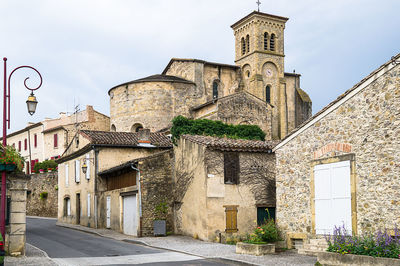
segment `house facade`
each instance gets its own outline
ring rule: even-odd
[[[400,66],[389,61],[373,72],[316,114],[301,127],[293,132],[274,148],[277,164],[276,184],[277,200],[277,223],[288,243],[297,239],[315,238],[321,235],[332,233],[334,226],[344,226],[349,233],[358,234],[373,232],[379,229],[393,230],[400,222],[399,179],[400,166],[399,162],[400,137],[399,119],[400,101]]]
[[[131,160],[148,156],[166,149],[170,149],[172,144],[169,138],[160,133],[150,133],[149,130],[143,130],[137,133],[81,130],[75,136],[61,158],[56,161],[59,163],[58,174],[59,179],[58,202],[58,220],[62,222],[82,225],[97,228],[111,228],[111,224],[107,223],[107,208],[117,215],[121,213],[119,207],[121,197],[117,199],[113,196],[113,206],[108,205],[112,201],[107,202],[110,191],[118,190],[122,195],[129,196],[136,190],[137,178],[135,173],[131,173],[112,179],[107,176],[100,176],[99,173]],[[136,212],[128,208],[132,219],[136,218]],[[113,221],[113,228],[117,228],[119,224]],[[127,202],[133,206],[132,198]],[[136,234],[131,229],[130,234]],[[86,169],[81,168],[85,165]]]
[[[175,166],[174,188],[175,214],[175,233],[193,236],[203,240],[218,241],[223,237],[238,233],[242,234],[252,231],[258,222],[262,223],[264,218],[268,217],[266,208],[273,217],[275,210],[275,155],[270,152],[275,142],[230,139],[204,136],[197,136],[185,135],[180,138],[178,145],[174,148]]]

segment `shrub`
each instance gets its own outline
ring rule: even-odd
[[[345,254],[366,255],[375,257],[400,258],[400,233],[396,226],[395,230],[395,234],[393,237],[388,233],[386,229],[382,232],[383,231],[379,230],[374,234],[368,234],[361,236],[353,236],[348,233],[344,226],[334,228],[333,235],[327,235],[326,239],[328,243],[328,247],[327,251]]]
[[[48,195],[48,192],[44,191],[45,192],[41,192],[39,195],[40,199],[45,200],[43,199],[47,199]]]
[[[48,171],[48,168],[55,169],[56,169],[58,164],[53,160],[45,160],[45,161],[38,163],[37,162],[34,166],[34,170],[37,174],[39,171],[39,169],[43,169],[45,173],[46,172]]]
[[[173,125],[171,129],[172,139],[175,144],[179,137],[184,134],[195,135],[203,135],[232,138],[237,139],[262,140],[266,139],[265,138],[265,133],[256,125],[232,125],[226,124],[220,121],[216,121],[204,119],[199,119],[195,120],[191,119],[181,116],[176,116],[172,121]]]
[[[279,232],[274,220],[272,219],[266,219],[263,224],[255,228],[253,233],[247,235],[247,236],[243,241],[243,242],[255,244],[261,244],[277,242],[277,241],[281,240],[279,236]]]

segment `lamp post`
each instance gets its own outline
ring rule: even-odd
[[[17,70],[23,68],[28,68],[34,70],[38,74],[40,78],[40,82],[39,86],[35,88],[31,88],[27,86],[26,82],[30,77],[25,78],[24,83],[25,88],[31,91],[31,93],[28,98],[26,102],[29,114],[33,115],[35,112],[37,104],[38,103],[35,96],[33,92],[41,87],[42,83],[42,77],[40,73],[34,68],[30,66],[20,66],[11,71],[11,72],[7,77],[7,58],[3,57],[4,65],[4,83],[3,106],[3,136],[2,143],[5,148],[7,144],[7,129],[6,127],[7,125],[9,130],[10,126],[10,81],[13,73]],[[2,172],[1,193],[1,201],[0,224],[0,230],[4,240],[5,238],[5,219],[6,187],[6,172],[4,171]]]

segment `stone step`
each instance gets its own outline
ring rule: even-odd
[[[324,239],[309,239],[309,243],[311,244],[318,245],[327,245],[327,241],[323,238]]]
[[[304,249],[298,249],[298,254],[303,255],[313,256],[317,256],[321,251],[312,251]]]
[[[305,246],[301,249],[307,250],[314,251],[326,251],[327,247],[311,246]]]

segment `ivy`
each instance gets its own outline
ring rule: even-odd
[[[226,124],[220,121],[216,121],[205,119],[189,119],[183,116],[176,116],[172,121],[173,125],[171,129],[172,139],[175,145],[180,136],[185,134],[192,135],[203,135],[221,137],[225,137],[235,139],[260,140],[265,140],[265,133],[261,130],[259,126],[255,125],[236,125]]]

